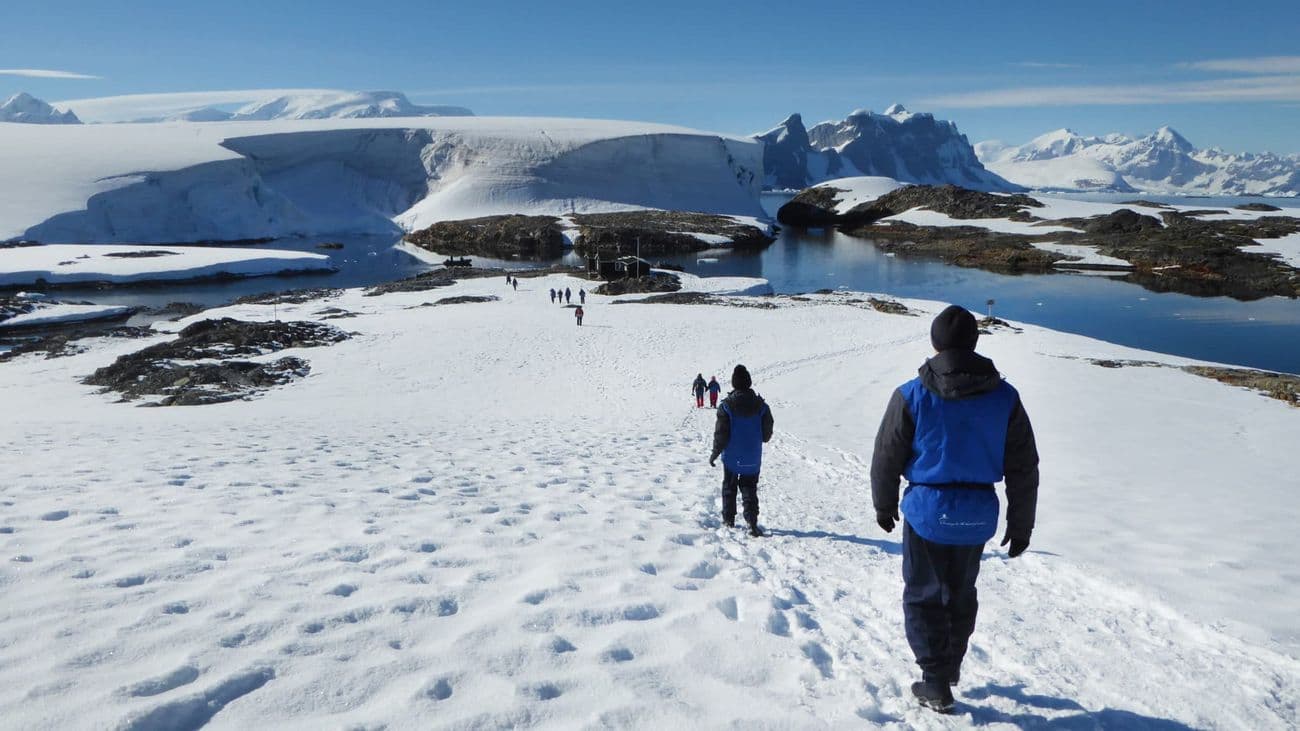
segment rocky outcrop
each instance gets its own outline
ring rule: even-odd
[[[500,215],[461,220],[442,221],[405,236],[406,241],[429,251],[452,256],[483,256],[496,259],[512,259],[535,260],[557,258],[563,254],[565,239],[559,218],[550,216]]]
[[[124,401],[156,397],[145,405],[201,405],[247,398],[260,391],[307,375],[310,369],[308,362],[296,357],[285,357],[273,362],[251,362],[234,358],[266,355],[290,348],[305,348],[331,345],[348,339],[348,334],[329,325],[313,322],[248,322],[223,318],[194,323],[181,330],[177,339],[119,357],[113,364],[98,369],[82,382],[119,393]]]
[[[641,256],[661,256],[699,251],[720,246],[728,246],[738,249],[759,249],[770,245],[775,239],[759,227],[738,222],[730,216],[690,212],[644,210],[626,212],[595,214],[578,214],[571,217],[580,228],[574,251],[587,256],[598,255],[608,257],[636,254],[639,250]]]
[[[778,221],[788,225],[811,228],[820,228],[835,225],[841,222],[840,216],[835,212],[841,199],[837,196],[845,191],[829,185],[820,185],[802,190],[793,198],[778,209],[777,216]]]

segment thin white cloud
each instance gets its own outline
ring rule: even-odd
[[[34,78],[61,79],[74,79],[93,80],[103,78],[99,76],[59,70],[41,69],[0,69],[0,75]]]
[[[1009,88],[931,96],[918,102],[927,106],[954,108],[985,108],[1120,105],[1155,105],[1224,102],[1300,102],[1300,76],[1278,75],[1163,84],[1135,85],[1042,86]]]
[[[320,89],[254,89],[250,90],[235,90],[122,95],[118,96],[62,100],[53,103],[63,109],[72,109],[84,122],[122,122],[145,118],[161,117],[206,107],[237,105],[263,101],[286,95],[332,93],[336,90]]]
[[[1084,68],[1083,64],[1030,61],[1014,62],[1011,65],[1024,68],[1045,69],[1077,69]]]
[[[1179,64],[1180,67],[1207,71],[1230,72],[1253,74],[1279,74],[1300,73],[1300,56],[1271,56],[1262,57],[1210,60],[1204,60]]]

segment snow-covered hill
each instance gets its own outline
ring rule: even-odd
[[[831,179],[864,176],[882,176],[909,183],[936,184],[954,184],[978,190],[1014,190],[1018,187],[984,169],[967,139],[952,122],[937,120],[930,114],[909,112],[897,103],[881,114],[859,109],[842,121],[824,122],[806,130],[800,115],[793,114],[775,128],[755,137],[764,143],[764,187],[797,190]]]
[[[26,93],[18,93],[7,99],[0,107],[0,122],[24,123],[29,124],[81,124],[81,121],[72,110],[60,112],[49,104]]]
[[[1172,128],[1163,127],[1150,135],[1135,139],[1116,134],[1087,138],[1067,129],[1052,131],[1020,146],[1008,146],[996,141],[981,142],[974,147],[985,167],[1012,181],[1034,189],[1076,191],[1108,191],[1206,195],[1300,195],[1300,156],[1243,153],[1234,154],[1215,149],[1200,150]]]
[[[950,719],[917,708],[907,689],[918,673],[903,635],[900,534],[880,532],[872,516],[867,475],[873,435],[889,395],[930,354],[929,321],[943,304],[908,301],[917,318],[876,312],[852,295],[767,300],[774,308],[623,304],[592,294],[581,329],[568,309],[547,304],[546,289],[588,286],[582,278],[523,278],[517,291],[498,278],[468,280],[440,290],[366,297],[354,289],[321,303],[236,306],[158,328],[175,331],[199,318],[317,320],[345,310],[351,339],[334,346],[281,351],[310,361],[310,376],[251,401],[199,407],[134,408],[77,381],[118,356],[168,338],[98,340],[86,353],[48,360],[31,354],[0,365],[7,418],[0,420],[0,486],[0,726],[18,729],[859,729],[1295,729],[1300,685],[1295,557],[1300,504],[1290,481],[1300,409],[1170,367],[1099,368],[1086,358],[1185,362],[1030,326],[983,335],[979,345],[1023,395],[1037,434],[1044,476],[1032,546],[1017,560],[990,542],[979,570],[980,616]],[[726,375],[742,361],[774,412],[777,432],[765,450],[760,519],[772,535],[754,540],[719,523],[719,471],[706,465],[715,412],[694,408],[688,386],[695,373]],[[478,304],[417,306],[457,295],[496,299]]]
[[[425,117],[400,119],[301,120],[61,126],[7,125],[0,137],[5,174],[0,183],[0,238],[28,238],[46,242],[181,242],[331,233],[390,233],[421,228],[436,221],[503,213],[568,213],[655,208],[760,216],[761,146],[753,140],[730,138],[674,126],[629,122],[533,118]]]
[[[468,108],[453,106],[424,106],[412,104],[402,92],[388,91],[352,92],[340,91],[290,95],[249,104],[231,115],[230,119],[236,121],[261,121],[279,119],[340,119],[394,117],[451,116],[473,116]]]

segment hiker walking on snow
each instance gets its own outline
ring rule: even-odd
[[[580,288],[579,293],[580,300],[580,304],[585,304],[586,293],[585,290]]]
[[[570,288],[566,287],[564,291],[564,298],[566,304],[570,303],[571,299],[571,292]]]
[[[921,365],[918,377],[899,387],[891,397],[876,437],[871,467],[871,491],[878,524],[890,533],[898,520],[900,474],[909,480],[901,502],[905,633],[923,677],[910,688],[921,705],[941,713],[950,713],[955,703],[950,686],[956,686],[978,610],[976,584],[983,546],[998,531],[999,503],[993,484],[1005,479],[1007,522],[1002,545],[1010,544],[1008,556],[1015,559],[1027,549],[1034,524],[1039,477],[1037,452],[1031,424],[1016,390],[1001,378],[992,361],[974,352],[979,333],[973,314],[955,304],[942,311],[931,324],[931,342],[937,354]]]
[[[752,390],[752,377],[743,365],[736,365],[731,380],[733,390],[723,401],[717,413],[713,447],[709,461],[710,466],[716,466],[716,460],[719,455],[723,458],[724,472],[722,490],[722,504],[723,522],[727,527],[734,527],[736,512],[736,497],[739,490],[743,503],[743,515],[751,536],[762,536],[763,532],[758,525],[759,508],[757,490],[763,446],[772,437],[774,422],[770,409],[761,397]]]
[[[704,395],[707,385],[702,376],[701,372],[694,381],[692,385],[692,391],[695,395],[697,408],[702,408],[704,404]]]
[[[577,326],[581,326],[584,313],[582,306],[578,306],[575,310],[575,314]]]
[[[512,286],[515,291],[517,291],[518,285],[518,278],[513,278],[511,281]]]
[[[708,392],[710,401],[710,408],[717,408],[717,403],[721,387],[717,381],[715,376],[711,376],[706,388]]]
[[[554,303],[556,298],[556,291],[553,287],[550,291],[550,294],[551,302]]]

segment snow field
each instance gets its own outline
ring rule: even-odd
[[[500,279],[469,280],[440,290],[279,306],[281,319],[308,318],[328,305],[359,314],[334,323],[358,334],[342,344],[294,353],[312,362],[311,376],[252,401],[193,408],[137,409],[94,394],[75,378],[149,342],[105,342],[85,354],[48,361],[26,356],[3,366],[8,405],[25,418],[0,422],[0,434],[17,457],[0,464],[0,716],[21,728],[498,728],[781,728],[1128,727],[1294,728],[1300,664],[1277,647],[1191,614],[1203,595],[1219,597],[1210,609],[1277,636],[1296,632],[1292,531],[1297,501],[1270,477],[1285,469],[1297,412],[1277,402],[1168,369],[1100,369],[1071,357],[1166,358],[1035,328],[985,336],[980,344],[1023,393],[1045,458],[1038,527],[1029,554],[1013,561],[990,544],[979,580],[983,607],[952,719],[919,710],[906,693],[917,674],[903,636],[898,537],[874,526],[867,483],[871,439],[888,395],[928,355],[928,318],[886,315],[819,296],[772,311],[715,306],[617,305],[590,294],[584,326],[545,299],[548,288],[590,284],[559,275],[521,281],[517,292]],[[748,365],[777,420],[760,484],[763,523],[773,536],[757,540],[718,526],[720,471],[706,466],[715,412],[693,409],[689,385],[696,371],[726,379],[736,361]],[[1166,560],[1196,561],[1188,546],[1233,565],[1190,575]],[[461,294],[499,296],[498,302],[430,307],[419,304]],[[270,307],[243,306],[202,315],[268,318]],[[1243,517],[1237,483],[1271,512]],[[1269,595],[1254,589],[1242,576],[1269,580]],[[1242,604],[1275,609],[1262,620]],[[929,314],[941,305],[909,301]]]
[[[258,276],[289,272],[327,271],[333,268],[328,256],[314,253],[272,249],[168,246],[98,245],[61,245],[57,244],[0,249],[0,286],[18,286],[31,285],[42,279],[51,285],[84,282],[109,282],[122,283],[162,280],[187,280],[221,275]],[[152,256],[123,256],[148,251]]]

